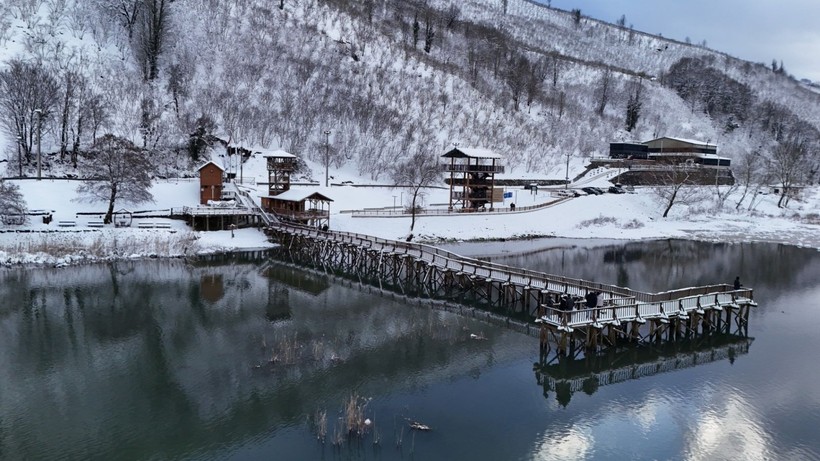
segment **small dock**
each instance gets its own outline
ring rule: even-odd
[[[479,307],[529,322],[538,330],[542,351],[557,350],[566,354],[578,350],[594,351],[621,344],[659,342],[718,332],[746,332],[750,309],[756,306],[751,288],[734,289],[729,285],[721,284],[654,293],[646,293],[615,286],[528,270],[465,257],[428,245],[403,242],[354,233],[328,231],[285,223],[270,222],[265,231],[286,249],[295,262],[414,297],[437,299]],[[600,304],[593,308],[584,308],[580,300],[590,292],[599,293]],[[570,308],[560,309],[558,301],[563,294],[575,300]]]

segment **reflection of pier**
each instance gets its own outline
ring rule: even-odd
[[[413,296],[449,300],[463,304],[475,305],[540,324],[542,349],[550,350],[553,345],[565,352],[579,348],[596,350],[626,342],[673,340],[716,332],[728,332],[734,325],[737,330],[746,331],[750,308],[756,305],[752,299],[753,290],[745,288],[737,290],[728,285],[713,285],[656,293],[645,293],[620,287],[538,272],[465,257],[432,246],[377,238],[360,234],[328,231],[276,222],[267,228],[268,233],[279,241],[295,262]],[[586,310],[579,300],[589,292],[597,292],[603,304]],[[562,310],[555,307],[561,294],[576,299]]]
[[[732,362],[740,355],[748,354],[753,338],[729,334],[720,334],[700,338],[696,341],[665,343],[657,347],[623,349],[619,351],[610,350],[607,354],[588,355],[582,358],[574,358],[557,352],[542,357],[542,361],[534,367],[537,383],[542,386],[545,397],[550,392],[555,392],[557,401],[566,407],[573,393],[580,391],[589,394],[594,393],[599,387],[724,360]]]

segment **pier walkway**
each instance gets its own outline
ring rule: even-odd
[[[721,284],[687,288],[657,293],[645,293],[621,287],[523,269],[465,257],[433,246],[392,240],[354,233],[327,231],[280,222],[271,222],[266,231],[302,262],[333,272],[359,278],[363,282],[390,287],[408,295],[449,300],[460,303],[485,305],[489,309],[520,316],[540,325],[542,346],[549,348],[553,343],[561,350],[569,350],[579,341],[588,349],[596,349],[626,340],[641,342],[675,338],[714,331],[725,332],[746,330],[750,308],[756,306],[751,288],[734,289],[731,285]],[[593,308],[584,308],[583,297],[590,292],[600,293],[602,304]],[[557,307],[561,294],[573,299],[571,309],[562,310]]]

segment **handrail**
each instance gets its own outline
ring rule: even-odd
[[[749,288],[734,290],[732,286],[724,284],[687,288],[658,293],[647,293],[616,286],[524,269],[462,256],[430,245],[392,240],[356,233],[337,231],[323,231],[315,228],[297,225],[292,223],[278,223],[278,227],[291,233],[360,246],[364,246],[375,251],[407,254],[426,261],[440,268],[466,273],[476,276],[519,283],[523,285],[556,293],[565,293],[575,295],[583,295],[590,291],[600,291],[619,308],[639,304],[652,304],[667,312],[679,309],[679,303],[684,299],[698,299],[705,295],[714,295],[716,301],[719,294],[729,296],[727,303],[738,297],[752,299],[753,290]]]
[[[529,206],[516,206],[514,210],[507,206],[496,206],[491,209],[487,208],[472,209],[470,208],[458,208],[452,211],[438,209],[434,210],[428,209],[421,209],[416,212],[417,215],[431,216],[465,216],[477,214],[506,213],[515,213],[532,211],[552,207],[573,197],[561,197],[556,200]],[[410,213],[396,213],[392,210],[376,209],[367,209],[365,210],[344,210],[344,213],[351,213],[353,218],[370,217],[377,217],[384,218],[409,216]]]

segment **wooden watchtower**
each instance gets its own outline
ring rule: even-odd
[[[268,196],[261,197],[261,201],[263,210],[272,213],[282,220],[316,227],[324,227],[329,226],[330,204],[333,200],[318,192],[309,190],[291,190],[290,178],[297,166],[297,157],[279,149],[262,156],[267,159],[267,166],[269,181]]]
[[[269,188],[269,196],[275,196],[290,190],[290,177],[296,168],[297,162],[296,156],[287,152],[280,150],[276,150],[262,156],[267,159],[267,164]]]
[[[500,165],[501,156],[487,149],[463,148],[456,147],[441,157],[450,159],[449,164],[445,164],[445,171],[450,173],[449,183],[450,189],[449,210],[452,211],[460,205],[462,211],[475,211],[488,206],[492,211],[494,202],[503,202],[503,189],[495,189],[495,173],[504,173],[504,166]]]

